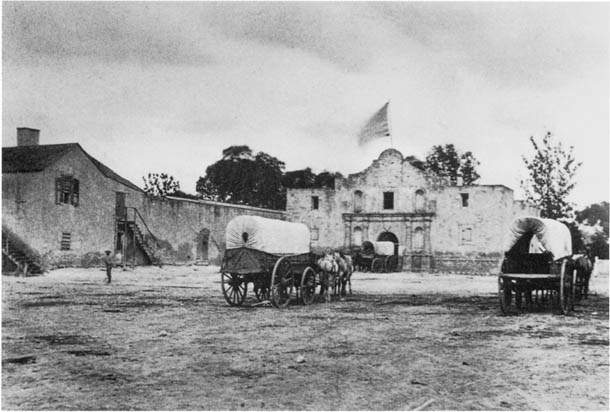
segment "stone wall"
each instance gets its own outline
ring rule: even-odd
[[[238,215],[253,215],[275,219],[284,219],[284,212],[266,209],[208,201],[191,200],[171,197],[165,198],[145,196],[140,211],[151,231],[161,242],[164,247],[162,258],[165,263],[186,263],[207,260],[218,264],[225,247],[225,230],[229,221]],[[208,255],[203,257],[205,253],[203,243],[207,244]]]

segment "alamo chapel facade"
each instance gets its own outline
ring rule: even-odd
[[[392,241],[395,245],[395,252],[401,257],[403,270],[488,271],[498,267],[503,251],[504,235],[512,220],[517,216],[528,215],[539,216],[538,209],[522,201],[514,200],[513,190],[503,185],[441,186],[430,183],[423,171],[423,164],[413,157],[405,157],[396,149],[387,149],[364,171],[336,179],[334,189],[288,189],[286,213],[288,220],[307,224],[312,233],[312,245],[313,249],[336,248],[357,248],[365,241]]]

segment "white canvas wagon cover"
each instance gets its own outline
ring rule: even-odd
[[[364,241],[361,248],[366,249],[369,243],[373,249],[375,254],[380,255],[394,255],[394,250],[395,246],[393,242],[387,241],[379,241],[375,242],[369,241]]]
[[[510,252],[511,250],[523,253],[538,253],[546,250],[553,253],[554,259],[558,259],[572,254],[572,245],[570,232],[566,225],[556,220],[536,217],[519,217],[514,220],[511,225],[507,237],[505,250]],[[524,239],[528,244],[523,244]],[[543,250],[538,249],[541,245]]]
[[[310,252],[310,231],[306,225],[299,223],[293,223],[280,220],[263,218],[264,217],[243,215],[233,218],[228,224],[226,230],[226,249],[232,249],[245,247],[262,251],[274,254],[301,254]]]

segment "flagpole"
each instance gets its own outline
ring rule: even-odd
[[[390,109],[390,100],[388,100],[388,129],[390,137],[391,143],[390,148],[393,148],[393,138],[391,122]]]

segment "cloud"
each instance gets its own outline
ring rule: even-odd
[[[70,2],[64,3],[8,2],[3,5],[3,42],[5,62],[37,64],[44,60],[65,60],[82,57],[104,62],[120,63],[125,62],[136,62],[142,64],[194,65],[205,65],[213,62],[212,56],[202,50],[196,40],[185,35],[179,29],[167,30],[165,21],[162,4],[136,5],[132,3],[104,2]]]
[[[376,3],[371,6],[378,16],[399,29],[402,33],[426,46],[434,53],[444,53],[499,87],[505,88],[518,87],[547,88],[557,86],[567,78],[575,76],[592,64],[608,64],[608,29],[607,18],[609,6],[603,3],[417,3]]]
[[[287,49],[296,49],[307,52],[335,65],[345,72],[358,72],[366,69],[376,57],[375,49],[379,48],[381,39],[376,36],[375,23],[366,17],[366,6],[358,4],[341,4],[308,2],[304,3],[289,2],[269,3],[239,3],[210,4],[205,13],[206,18],[212,26],[231,38],[257,42],[273,47],[281,47]]]

